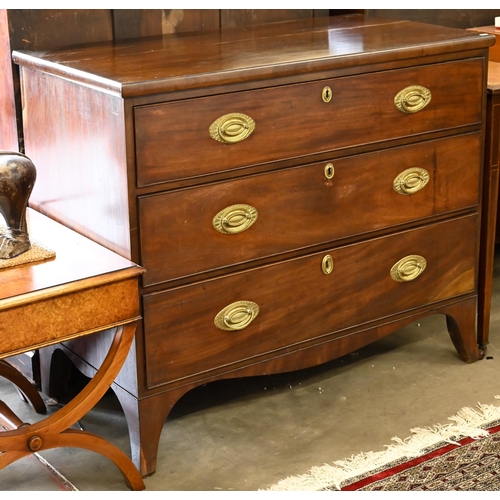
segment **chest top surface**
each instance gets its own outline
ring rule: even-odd
[[[40,70],[125,97],[134,97],[153,93],[234,83],[340,69],[369,64],[375,64],[484,48],[494,44],[495,36],[476,32],[405,21],[366,18],[361,15],[346,15],[279,23],[253,27],[196,33],[182,33],[117,42],[108,42],[54,51],[36,52],[14,51],[13,61],[22,66]]]

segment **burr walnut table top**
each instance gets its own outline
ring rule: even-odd
[[[139,307],[136,288],[136,278],[142,273],[143,269],[118,255],[33,210],[28,210],[30,238],[43,242],[57,253],[55,258],[32,264],[10,267],[0,271],[0,359],[33,349],[137,320],[139,316]]]

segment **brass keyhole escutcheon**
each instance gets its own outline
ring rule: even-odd
[[[332,256],[328,254],[323,258],[321,268],[322,266],[322,270],[325,275],[329,275],[333,270],[334,267],[333,262]]]
[[[330,102],[332,98],[332,91],[330,87],[329,86],[325,86],[322,91],[322,100],[326,103]]]
[[[329,180],[333,178],[335,173],[333,164],[329,163],[324,167],[324,174],[326,178],[327,179]]]

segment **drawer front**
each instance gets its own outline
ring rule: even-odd
[[[207,371],[337,331],[475,290],[475,271],[477,216],[471,215],[339,248],[195,284],[144,296],[145,344],[148,386],[153,387]],[[426,259],[426,267],[420,275],[411,275],[419,267],[413,262],[420,260],[415,257],[404,262],[405,257],[417,255]],[[408,281],[397,281],[390,276],[397,275],[415,279]]]
[[[160,104],[135,107],[134,113],[136,145],[137,182],[140,187],[162,182],[199,176],[231,169],[295,157],[363,144],[404,137],[471,124],[479,124],[481,120],[483,73],[483,59],[474,59],[458,62],[446,63],[284,86]],[[403,90],[402,98],[408,110],[402,112],[396,107],[395,99]],[[430,102],[418,111],[419,105],[424,105],[428,97],[425,88],[430,92]],[[209,134],[213,124],[214,138]],[[224,144],[221,140],[236,141]],[[328,94],[329,102],[322,101]]]
[[[478,202],[480,154],[480,137],[478,133],[334,160],[328,168],[328,162],[319,163],[193,188],[146,196],[139,198],[141,263],[147,270],[142,282],[146,286],[318,244],[455,210],[475,206]],[[394,188],[394,182],[403,173],[402,179],[399,193]]]

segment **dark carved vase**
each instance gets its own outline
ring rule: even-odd
[[[0,259],[7,259],[15,257],[30,249],[31,245],[26,222],[26,212],[30,196],[36,180],[36,168],[29,158],[17,152],[0,151],[0,213],[3,217],[7,227],[5,232],[0,231]]]

